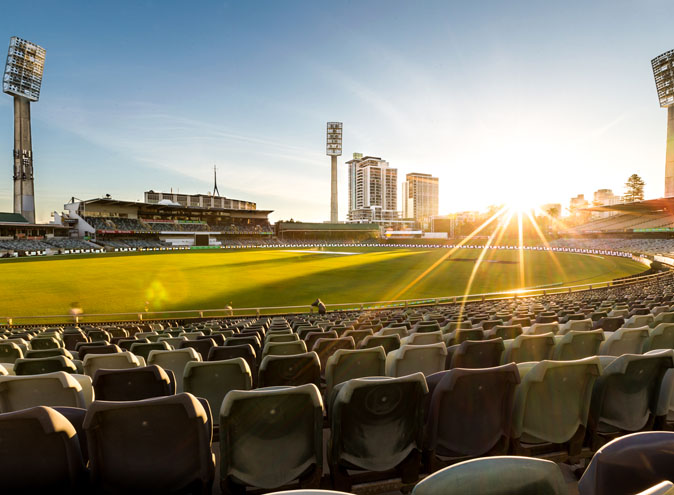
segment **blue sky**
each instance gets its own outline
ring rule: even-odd
[[[271,219],[325,220],[329,215],[329,158],[324,155],[325,121],[344,121],[344,155],[340,161],[340,218],[346,216],[347,188],[345,162],[354,151],[384,157],[398,170],[400,180],[408,172],[428,172],[440,177],[440,213],[480,208],[526,196],[534,203],[563,202],[578,194],[609,187],[622,194],[626,178],[636,171],[646,180],[646,197],[663,196],[666,112],[658,106],[649,60],[674,46],[668,2],[656,0],[590,2],[308,1],[173,2],[167,1],[67,2],[25,1],[0,15],[0,51],[14,34],[42,45],[47,51],[41,98],[32,108],[38,218],[45,220],[72,196],[84,199],[109,194],[119,199],[140,200],[147,189],[206,193],[212,189],[212,166],[218,164],[220,192],[226,196],[255,201],[259,208],[276,210]],[[0,211],[11,210],[12,97],[0,95],[0,178]]]

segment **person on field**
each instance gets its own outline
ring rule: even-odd
[[[69,311],[70,315],[75,323],[77,323],[80,315],[82,315],[83,311],[78,302],[72,302],[70,306],[70,310]]]
[[[317,298],[311,305],[313,307],[317,307],[319,315],[323,315],[326,314],[326,305],[319,299],[321,298]]]

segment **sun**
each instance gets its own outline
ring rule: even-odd
[[[515,194],[509,197],[505,204],[506,207],[510,212],[522,214],[534,211],[536,207],[531,197],[524,193],[519,194]]]

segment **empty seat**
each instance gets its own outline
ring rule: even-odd
[[[187,340],[179,343],[178,347],[175,349],[182,349],[191,348],[195,350],[200,356],[202,361],[207,360],[210,349],[215,346],[215,342],[212,339],[208,338],[207,339]]]
[[[290,355],[267,355],[262,361],[259,368],[259,387],[282,386],[297,386],[311,383],[319,387],[321,383],[321,368],[320,361],[317,354],[314,351],[305,353]]]
[[[24,358],[38,358],[58,356],[64,356],[72,360],[74,357],[71,352],[64,348],[55,348],[53,349],[29,350],[24,354]]]
[[[391,377],[398,377],[420,372],[427,376],[428,375],[444,370],[447,353],[447,349],[443,343],[437,343],[426,345],[403,345],[398,349],[389,353],[386,358],[386,374]]]
[[[175,376],[177,386],[176,390],[178,393],[182,392],[182,379],[186,365],[192,361],[201,361],[200,355],[192,348],[186,348],[177,350],[155,350],[150,352],[147,362],[148,365],[156,365],[173,372]]]
[[[520,325],[498,325],[487,331],[484,332],[484,339],[501,338],[504,340],[514,339],[515,338],[523,333],[522,326]]]
[[[321,365],[322,372],[324,372],[326,368],[328,358],[339,349],[355,349],[355,344],[353,338],[349,337],[338,337],[336,338],[321,338],[315,341],[312,350],[318,354]]]
[[[512,363],[502,366],[479,369],[454,369],[437,373],[427,377],[430,397],[428,415],[426,422],[424,447],[429,463],[428,467],[431,472],[437,470],[441,465],[464,458],[507,453],[509,445],[513,399],[516,386],[519,382],[519,373],[516,365]]]
[[[391,335],[376,335],[368,336],[363,339],[360,344],[360,348],[369,348],[381,346],[383,347],[386,353],[399,348],[400,346],[400,337],[396,334]]]
[[[467,340],[484,340],[484,332],[481,328],[477,328],[465,329],[460,328],[443,336],[444,342],[449,346],[459,344]]]
[[[556,444],[566,444],[564,451],[569,456],[578,456],[585,436],[593,386],[601,370],[599,358],[595,356],[573,361],[544,361],[537,363],[525,363],[518,365],[521,381],[516,390],[512,421],[513,451],[518,454],[532,453],[528,446],[535,445],[541,451],[540,444],[553,444],[549,450],[555,450],[559,448]]]
[[[85,493],[87,482],[87,474],[77,435],[74,427],[63,415],[49,407],[38,406],[13,412],[0,414],[0,459],[0,472],[3,493],[56,493],[60,494]]]
[[[57,339],[53,337],[36,337],[30,340],[30,347],[35,350],[42,349],[52,349],[62,347],[62,343]]]
[[[121,348],[116,345],[110,344],[104,344],[98,345],[94,343],[90,344],[81,346],[78,352],[80,360],[82,360],[89,354],[112,354],[121,352]]]
[[[289,342],[271,342],[266,344],[262,352],[262,358],[268,355],[286,355],[301,354],[307,352],[306,344],[302,341],[291,341]]]
[[[337,332],[333,331],[317,331],[313,332],[309,332],[306,336],[304,340],[307,350],[312,350],[315,343],[318,339],[325,338],[338,338]]]
[[[563,475],[558,465],[551,461],[526,457],[506,456],[498,456],[465,461],[443,469],[429,476],[417,484],[412,491],[412,495],[464,495],[468,494],[491,495],[568,495],[568,489]]]
[[[334,487],[339,490],[350,491],[352,484],[358,481],[358,474],[351,474],[346,470],[366,470],[371,478],[372,472],[384,472],[396,469],[404,484],[417,480],[423,440],[424,403],[428,389],[422,372],[397,378],[383,377],[356,378],[337,385],[334,390],[330,404],[331,431],[328,447],[328,460]]]
[[[504,348],[503,340],[499,337],[494,339],[478,341],[465,341],[460,344],[452,346],[447,349],[446,368],[486,368],[499,366]]]
[[[146,343],[136,342],[137,343],[132,343],[129,350],[136,355],[144,358],[147,363],[148,358],[151,351],[162,350],[171,350],[171,347],[165,342],[150,342]]]
[[[210,493],[214,476],[215,464],[211,449],[212,428],[209,413],[193,395],[184,393],[173,396],[126,402],[95,401],[89,409],[84,422],[90,458],[91,481],[94,489],[106,493],[184,493],[189,490],[193,493]]]
[[[642,327],[647,326],[654,322],[654,317],[650,313],[642,315],[636,314],[625,321],[623,328],[638,328]]]
[[[376,348],[354,350],[350,349],[339,349],[328,359],[325,372],[326,386],[326,397],[329,398],[334,386],[345,381],[355,378],[374,376],[384,376],[385,372],[386,358],[386,354],[381,346]]]
[[[608,316],[601,319],[594,323],[594,328],[600,328],[607,332],[611,332],[615,331],[623,326],[625,321],[622,316]]]
[[[524,331],[524,334],[531,335],[539,335],[546,334],[551,332],[554,334],[558,333],[560,330],[559,324],[555,322],[551,322],[549,323],[536,323],[532,324],[529,328]]]
[[[587,357],[598,355],[600,346],[604,339],[604,332],[600,329],[595,330],[585,331],[572,330],[561,336],[555,336],[555,345],[552,356],[552,359],[557,361],[581,359]]]
[[[575,320],[570,320],[562,325],[561,325],[558,335],[563,335],[571,331],[588,331],[593,329],[593,320],[589,319]]]
[[[510,340],[504,342],[505,348],[502,358],[502,364],[506,364],[512,361],[516,363],[538,361],[549,359],[552,354],[555,344],[554,335],[550,333],[538,335],[521,335],[514,339]]]
[[[651,350],[660,349],[674,349],[674,323],[660,323],[649,331],[649,335],[644,342],[642,350],[644,353]]]
[[[401,339],[401,345],[411,344],[412,345],[423,345],[436,343],[443,342],[443,336],[442,332],[438,330],[437,332],[414,333],[408,336]]]
[[[89,354],[84,358],[83,365],[83,369],[85,374],[93,377],[95,373],[98,369],[123,369],[139,367],[144,365],[144,359],[141,364],[142,357],[141,359],[129,351],[110,354]]]
[[[98,369],[93,378],[93,386],[97,400],[112,401],[130,401],[141,400],[149,398],[165,396],[174,394],[174,386],[165,370],[157,366],[150,365],[144,367],[114,370],[108,369]]]
[[[353,337],[356,348],[358,348],[363,340],[367,337],[373,335],[373,331],[370,329],[364,329],[360,330],[349,330],[345,331],[342,335],[344,337]]]
[[[272,332],[265,337],[265,344],[272,342],[291,342],[301,340],[298,334],[290,332],[291,333],[282,333]]]
[[[235,493],[247,486],[269,490],[282,487],[296,480],[304,487],[319,487],[323,464],[322,437],[323,407],[319,391],[315,385],[307,384],[295,387],[276,387],[245,391],[232,391],[225,396],[220,412],[220,482],[223,493]]]
[[[16,360],[24,357],[23,352],[19,346],[15,343],[11,342],[6,343],[1,341],[0,346],[0,363],[14,363]]]
[[[578,484],[579,495],[633,495],[640,491],[645,490],[661,481],[674,479],[674,432],[641,432],[623,436],[608,443],[598,450],[594,455]]]
[[[649,328],[646,326],[637,328],[629,328],[623,327],[612,333],[605,332],[606,340],[600,344],[599,355],[614,356],[619,356],[625,354],[641,354],[644,343],[649,335]]]
[[[0,412],[9,412],[42,405],[47,406],[66,406],[83,408],[87,406],[83,392],[82,386],[76,378],[65,372],[59,371],[57,372],[27,376],[0,376]]]
[[[70,373],[77,373],[77,367],[73,361],[64,356],[55,356],[44,358],[27,358],[17,359],[14,364],[13,370],[15,375],[34,375],[62,371]]]

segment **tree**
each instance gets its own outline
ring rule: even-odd
[[[640,201],[644,199],[644,189],[645,183],[641,177],[636,174],[632,174],[628,179],[625,185],[626,189],[624,198],[626,202]]]

